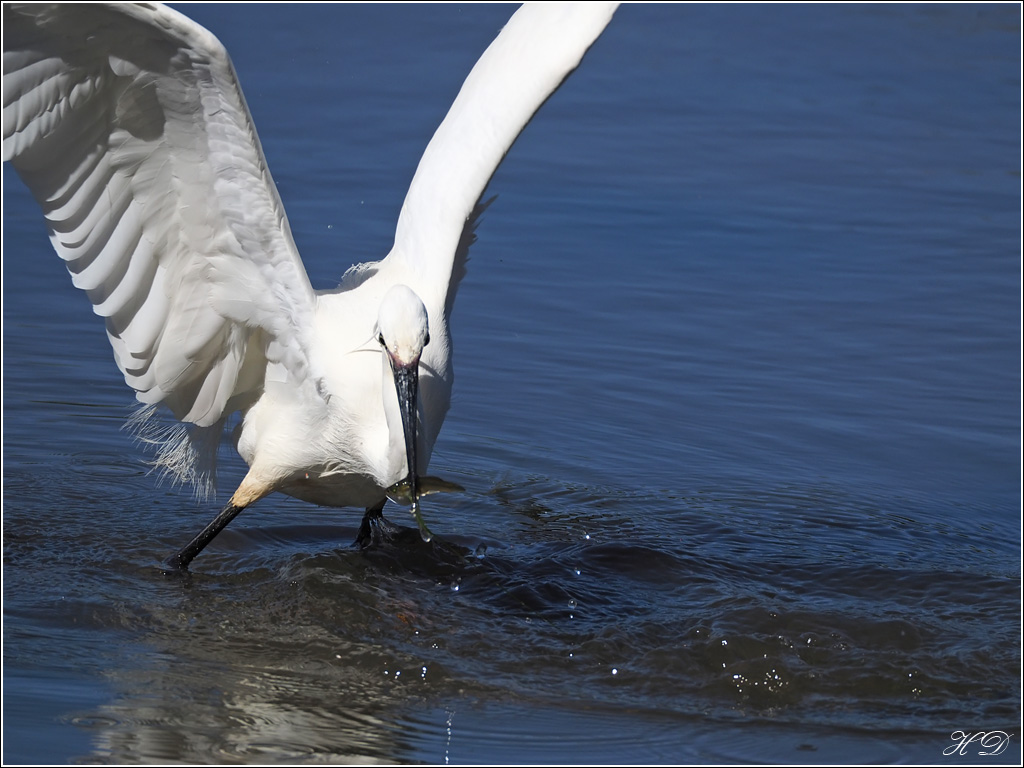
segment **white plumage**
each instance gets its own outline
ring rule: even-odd
[[[251,469],[221,515],[172,560],[182,568],[244,507],[274,491],[331,506],[361,505],[377,520],[388,488],[407,479],[415,511],[420,473],[424,471],[449,403],[452,377],[448,321],[481,195],[501,159],[532,115],[573,69],[610,19],[616,3],[544,3],[521,8],[478,61],[419,163],[400,214],[393,248],[385,259],[350,270],[339,289],[316,293],[308,281],[228,54],[212,34],[172,9],[150,4],[4,4],[4,160],[12,163],[43,209],[54,247],[105,323],[116,361],[141,403],[166,406],[189,427],[188,438],[169,439],[162,454],[164,464],[195,478],[202,450],[236,410],[244,415],[236,447]]]

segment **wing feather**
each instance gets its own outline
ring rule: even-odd
[[[180,14],[158,5],[112,4],[4,4],[4,158],[12,163],[43,209],[54,248],[67,265],[75,286],[85,291],[96,313],[104,317],[116,363],[142,403],[168,405],[177,418],[206,428],[257,397],[263,380],[252,372],[274,362],[298,380],[316,380],[308,349],[315,296],[296,250],[284,212],[228,55],[213,35]]]
[[[421,296],[428,306],[452,306],[448,292],[456,289],[462,266],[455,261],[468,250],[458,248],[466,227],[473,228],[472,215],[490,179],[512,144],[537,110],[579,64],[588,49],[608,24],[619,3],[595,2],[545,2],[523,4],[476,63],[447,114],[428,145],[420,161],[400,213],[394,247],[388,258],[402,261],[420,273],[419,290],[432,285],[436,296]]]

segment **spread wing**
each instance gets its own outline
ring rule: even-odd
[[[436,295],[420,295],[428,306],[449,306],[464,267],[465,248],[459,242],[490,179],[513,143],[538,109],[579,64],[584,55],[609,22],[619,3],[595,2],[544,2],[523,4],[476,63],[447,114],[423,154],[400,213],[394,247],[388,258],[403,261],[421,275],[416,287],[425,294],[431,286]]]
[[[205,428],[259,396],[269,364],[275,375],[314,378],[307,349],[316,298],[297,252],[238,81],[225,49],[211,33],[173,10],[150,4],[4,4],[3,157],[11,162],[44,211],[52,244],[105,323],[117,364],[142,403],[168,405],[177,418]]]

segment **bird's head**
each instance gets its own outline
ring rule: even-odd
[[[417,404],[419,363],[424,348],[429,342],[428,316],[425,306],[416,293],[406,286],[399,284],[391,288],[383,298],[378,313],[376,336],[389,366],[394,383],[401,420],[406,462],[406,477],[399,482],[407,487],[412,500],[413,512],[417,514],[419,479],[417,472]]]
[[[417,294],[405,285],[399,284],[392,287],[385,295],[379,307],[376,329],[378,342],[394,366],[416,366],[424,348],[429,342],[428,316],[425,306]]]

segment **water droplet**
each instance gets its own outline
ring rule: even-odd
[[[578,568],[574,568],[574,573],[576,576],[580,576],[581,574],[581,570]]]
[[[569,607],[572,608],[576,608],[577,606],[577,601],[574,599],[570,599],[568,602]]]
[[[586,540],[590,540],[591,537],[590,537],[589,533],[584,533],[584,537],[582,537]]]
[[[427,672],[427,668],[426,666],[422,666],[421,671],[421,679],[425,679]]]
[[[429,543],[432,539],[432,534],[426,525],[420,513],[418,501],[413,498],[411,509],[411,513],[415,520],[418,526],[421,538],[425,543]]]
[[[613,676],[618,674],[618,670],[617,668],[613,668],[611,672]]]
[[[454,710],[447,710],[447,720],[446,727],[447,739],[445,749],[445,765],[449,764],[449,754],[452,731],[452,726],[454,714]]]
[[[724,639],[721,642],[722,647],[723,646],[727,646],[728,645],[728,641]]]
[[[457,580],[451,584],[451,590],[454,592],[458,592],[460,588],[460,582]]]

